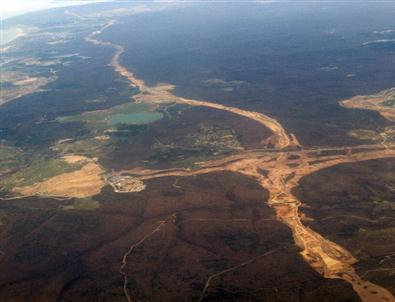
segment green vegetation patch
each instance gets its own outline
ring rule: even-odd
[[[363,140],[378,140],[381,138],[380,134],[372,130],[362,129],[356,129],[349,131],[348,135],[349,134],[352,137]]]
[[[197,130],[187,134],[183,133],[183,136],[175,136],[172,143],[170,144],[163,143],[158,141],[151,146],[152,154],[146,159],[149,161],[155,163],[171,164],[174,167],[194,169],[199,167],[199,162],[206,161],[221,156],[230,155],[243,149],[234,130],[223,125],[202,125]]]
[[[97,209],[100,205],[98,201],[90,199],[91,198],[86,198],[82,199],[75,199],[72,204],[66,205],[61,206],[61,209],[66,210],[85,210],[85,211],[89,210],[93,210]]]
[[[112,142],[110,139],[106,140],[102,140],[92,137],[94,138],[88,138],[77,140],[73,140],[68,142],[58,143],[50,148],[60,154],[76,154],[83,155],[89,157],[99,157],[105,152],[113,149],[114,147]]]
[[[11,147],[10,146],[0,145],[0,160],[1,162],[7,160],[9,160],[15,157],[15,152],[19,152],[17,150],[19,149]]]
[[[394,107],[395,105],[395,94],[392,95],[383,102],[381,102],[381,105],[388,107]]]
[[[159,120],[163,118],[163,113],[154,110],[157,109],[150,104],[136,103],[130,103],[126,105],[118,106],[108,110],[88,112],[78,115],[63,117],[57,119],[61,122],[84,122],[94,129],[103,130],[116,125],[120,125],[124,124],[129,125],[139,125],[151,123]]]
[[[0,176],[4,173],[11,171],[9,170],[13,170],[18,166],[18,162],[20,162],[21,158],[22,155],[20,150],[14,147],[4,145],[0,143]]]
[[[389,228],[384,228],[371,230],[367,230],[365,229],[361,231],[365,236],[370,237],[386,239],[384,238],[386,237],[390,239],[393,239],[395,234],[395,227],[387,227]]]
[[[201,146],[208,147],[212,149],[214,153],[219,153],[223,151],[238,150],[242,150],[243,148],[238,140],[236,133],[232,129],[224,127],[218,126],[210,126],[206,127],[201,127],[201,128],[198,134],[191,137],[193,141],[192,146]]]
[[[16,157],[20,152],[18,148],[13,147],[0,144],[0,161],[3,161],[12,159]]]
[[[21,169],[4,180],[2,184],[4,188],[9,189],[13,187],[17,187],[26,186],[32,185],[38,182],[41,182],[55,176],[63,173],[72,172],[78,170],[82,167],[82,163],[68,163],[62,159],[38,159],[33,162],[28,166]]]
[[[394,211],[395,209],[395,202],[390,201],[382,198],[380,196],[376,196],[372,198],[373,203],[378,206],[381,210],[386,210],[386,209]]]
[[[127,141],[132,138],[136,136],[141,134],[149,129],[147,125],[131,125],[123,124],[117,126],[117,130],[112,132],[110,132],[111,136],[116,139],[116,143]],[[111,146],[114,147],[114,145]]]

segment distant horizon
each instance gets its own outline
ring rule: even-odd
[[[9,2],[1,6],[0,15],[1,20],[3,21],[10,18],[25,14],[39,11],[58,7],[75,6],[92,3],[99,2],[108,2],[111,0],[39,0],[35,1],[27,0],[14,0]]]

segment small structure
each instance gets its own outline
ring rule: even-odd
[[[143,191],[146,187],[146,185],[140,180],[131,176],[127,175],[113,175],[107,178],[107,182],[112,186],[115,192],[120,193],[138,192]]]

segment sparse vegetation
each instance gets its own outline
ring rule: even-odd
[[[8,172],[16,168],[21,160],[21,152],[17,148],[4,145],[0,145],[0,176],[4,173]]]
[[[83,198],[81,199],[76,199],[70,204],[61,206],[61,209],[66,210],[93,210],[97,209],[100,205],[99,202],[90,198]]]
[[[354,129],[349,132],[349,135],[352,137],[363,140],[378,140],[381,138],[380,134],[372,130],[362,129]]]
[[[41,158],[32,162],[29,166],[22,168],[18,171],[7,178],[3,180],[2,186],[9,190],[13,187],[17,187],[33,185],[35,183],[43,181],[52,177],[63,173],[75,171],[81,168],[83,166],[79,163],[68,163],[62,159],[51,159]]]
[[[381,104],[384,106],[390,107],[394,107],[395,105],[395,94],[391,96],[383,102]]]

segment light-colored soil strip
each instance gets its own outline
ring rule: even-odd
[[[270,251],[239,264],[233,267],[224,270],[214,274],[210,275],[207,280],[204,287],[200,297],[198,301],[201,302],[203,301],[206,293],[211,284],[211,281],[215,278],[219,277],[227,273],[229,273],[243,267],[248,265],[263,257],[268,256],[278,251],[281,248],[277,248],[275,249]]]
[[[341,106],[348,108],[377,111],[385,118],[395,123],[395,106],[385,106],[381,104],[391,97],[395,97],[395,88],[391,89],[385,90],[373,95],[361,96],[356,96],[350,99],[339,102]]]
[[[79,170],[58,175],[41,182],[36,183],[30,186],[18,187],[13,189],[14,192],[25,196],[45,196],[68,197],[85,198],[100,193],[101,189],[105,184],[105,182],[102,176],[104,170],[93,160],[86,157],[73,155],[69,156],[65,156],[64,160],[70,163],[75,163],[83,160],[85,163]]]
[[[125,273],[125,268],[127,264],[127,259],[137,247],[144,243],[145,241],[151,237],[156,233],[161,230],[161,228],[170,222],[174,222],[176,218],[174,214],[167,220],[160,221],[157,227],[155,228],[150,232],[145,235],[138,241],[130,246],[126,253],[123,255],[119,272],[122,275],[123,279],[123,291],[126,298],[128,302],[132,302],[133,301],[132,297],[129,293],[128,286],[128,276],[126,272]]]

